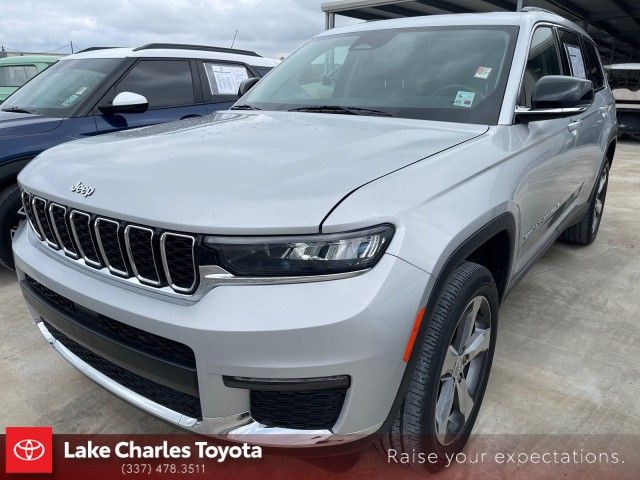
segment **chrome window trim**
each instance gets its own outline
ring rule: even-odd
[[[94,223],[94,231],[96,235],[96,240],[100,253],[105,264],[108,269],[112,274],[124,277],[129,277],[130,275],[128,271],[123,271],[116,268],[111,265],[105,251],[99,229],[100,222],[115,224],[117,228],[116,231],[116,240],[117,240],[120,257],[123,263],[126,267],[126,261],[123,252],[122,246],[118,235],[120,230],[120,223],[110,219],[102,217],[97,217]]]
[[[44,199],[37,196],[33,196],[32,201],[32,206],[34,217],[42,234],[43,240],[50,247],[56,250],[60,249],[59,245],[53,242],[48,238],[47,239],[46,233],[42,226],[42,223],[38,214],[36,206],[36,202],[39,201],[43,202],[44,204],[43,212],[47,221],[49,221],[47,205],[48,202]],[[49,226],[51,230],[53,234],[53,229],[50,224]]]
[[[161,258],[165,275],[169,285],[175,292],[186,294],[192,293],[193,289],[197,283],[198,273],[196,269],[194,248],[196,241],[194,236],[170,232],[165,232],[161,235],[160,242]],[[188,288],[179,287],[173,283],[169,269],[166,253],[165,243],[168,236],[188,239],[191,240],[192,260],[192,264],[194,279],[192,285]]]
[[[586,111],[588,107],[576,107],[554,108],[548,108],[534,109],[527,107],[517,106],[514,113],[517,115],[525,115],[533,117],[540,115],[542,116],[552,114],[552,115],[569,114],[578,114]]]
[[[22,191],[21,198],[22,204],[26,214],[28,222],[36,236],[40,241],[44,241],[44,236],[39,230],[33,222],[32,218],[35,219],[35,215],[33,212],[32,195],[26,191]],[[31,215],[29,215],[29,211],[31,211]]]
[[[156,233],[150,228],[130,224],[125,227],[124,234],[125,243],[127,255],[129,259],[134,275],[141,283],[156,287],[160,287],[162,285],[161,280],[160,271],[156,262],[155,253],[153,246],[153,240]],[[129,234],[132,229],[142,230],[151,233],[150,243],[152,254],[153,264],[158,280],[157,281],[141,276],[138,270],[131,250]]]
[[[87,219],[87,224],[90,233],[92,229],[91,226],[91,216],[87,213],[76,210],[71,210],[69,217],[69,222],[72,230],[72,234],[79,251],[80,255],[86,264],[95,268],[101,268],[104,266],[102,264],[93,260],[89,259],[83,249],[76,230],[74,219],[76,215],[84,217]],[[99,255],[92,238],[92,242],[96,255],[100,256]]]
[[[48,212],[49,218],[53,232],[56,237],[63,252],[72,258],[76,259],[79,258],[79,254],[70,250],[66,248],[57,227],[52,210],[55,207],[61,208],[64,212],[63,217],[66,225],[67,219],[67,213],[68,209],[65,206],[52,202],[49,203]],[[73,238],[70,234],[72,241],[73,243]],[[69,231],[69,227],[67,224],[67,228]]]

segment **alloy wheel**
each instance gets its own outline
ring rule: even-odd
[[[599,227],[602,217],[607,190],[608,178],[608,168],[606,165],[603,169],[599,182],[595,200],[594,211],[592,222],[592,234],[596,233]]]
[[[445,446],[450,444],[458,438],[470,417],[477,400],[483,376],[488,374],[487,363],[491,337],[491,308],[486,296],[476,296],[470,301],[460,318],[446,354],[440,376],[440,386],[435,411],[436,436],[440,444]]]

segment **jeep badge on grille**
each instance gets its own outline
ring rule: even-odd
[[[83,195],[84,197],[88,197],[90,196],[95,192],[95,188],[86,185],[81,181],[79,181],[71,187],[71,191]]]

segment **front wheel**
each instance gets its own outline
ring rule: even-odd
[[[421,345],[416,344],[418,360],[410,382],[406,396],[390,431],[381,438],[382,450],[392,449],[399,453],[424,452],[428,454],[435,453],[440,461],[433,463],[427,462],[422,465],[432,470],[440,470],[448,454],[455,454],[462,450],[472,430],[483,398],[491,367],[496,338],[498,321],[498,293],[493,277],[485,267],[471,262],[465,262],[450,274],[440,292],[433,313],[425,315],[426,333]]]
[[[21,222],[25,221],[25,214],[22,207],[19,186],[12,184],[0,191],[0,265],[10,269],[14,269],[14,262],[12,248],[12,240]]]

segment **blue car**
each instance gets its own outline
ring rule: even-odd
[[[13,269],[11,241],[19,223],[24,218],[16,181],[17,175],[28,162],[41,152],[59,144],[84,137],[204,115],[230,107],[237,100],[239,86],[244,80],[261,77],[277,64],[274,60],[264,58],[253,52],[243,50],[187,45],[163,44],[151,44],[135,48],[94,48],[66,57],[25,84],[0,105],[0,264]]]

